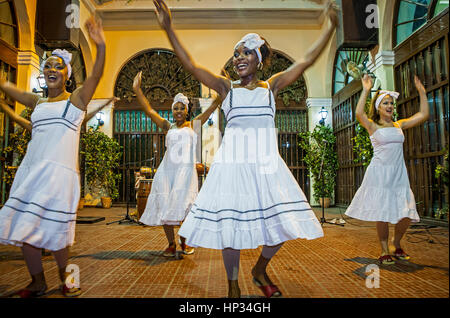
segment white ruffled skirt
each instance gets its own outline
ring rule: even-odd
[[[139,221],[149,226],[170,225],[179,225],[185,218],[197,196],[198,192],[198,177],[194,164],[186,165],[168,165],[164,162],[160,166],[155,174],[154,179],[144,212]]]
[[[312,239],[323,237],[323,231],[303,192],[281,157],[277,154],[278,165],[275,173],[261,174],[261,166],[257,164],[245,163],[241,164],[213,163],[207,178],[190,212],[187,216],[178,233],[186,239],[186,244],[195,247],[201,246],[206,248],[217,249],[231,248],[236,249],[254,249],[261,245],[274,246],[286,241],[299,238]]]
[[[347,209],[345,214],[353,218],[366,221],[377,221],[395,224],[404,218],[410,218],[412,222],[419,222],[420,218],[417,212],[415,198],[410,186],[407,174],[406,169],[403,165],[388,165],[370,164],[367,169],[362,183],[360,187],[357,191],[350,205]]]
[[[80,197],[80,179],[79,174],[71,169],[52,161],[44,160],[35,164],[29,165],[23,162],[17,172],[11,189],[9,198],[0,211],[0,243],[21,246],[26,243],[35,247],[55,251],[73,245],[75,235],[76,213]]]

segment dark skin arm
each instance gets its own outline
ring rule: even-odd
[[[114,97],[112,97],[105,103],[96,107],[96,108],[92,110],[87,113],[83,122],[84,123],[88,121],[96,115],[96,113],[97,113],[112,102],[115,101],[119,100],[118,98]]]
[[[142,76],[142,72],[139,72],[136,76],[133,83],[133,89],[136,94],[138,101],[146,115],[149,116],[154,123],[166,133],[170,128],[170,122],[160,116],[152,107],[150,103],[144,94],[141,88]]]
[[[95,44],[97,49],[96,58],[91,74],[86,79],[82,87],[79,88],[74,91],[71,98],[71,102],[77,107],[83,110],[86,110],[88,104],[92,98],[100,80],[103,74],[104,67],[105,61],[105,54],[106,50],[105,45],[105,40],[101,20],[97,20],[92,17],[86,22],[86,27],[89,33],[90,37]]]
[[[307,52],[304,58],[297,62],[296,62],[285,71],[273,75],[268,81],[276,98],[279,91],[293,83],[318,59],[325,48],[326,47],[338,24],[337,12],[338,8],[332,1],[329,1],[327,9],[327,14],[331,22],[331,25],[320,37]]]
[[[193,125],[196,120],[200,121],[202,126],[208,119],[215,110],[221,103],[222,102],[222,98],[221,97],[217,97],[205,111],[197,116],[191,121],[191,125]]]
[[[15,122],[24,128],[31,132],[32,128],[31,122],[30,121],[15,113],[8,105],[1,101],[0,102],[0,109],[4,112]]]

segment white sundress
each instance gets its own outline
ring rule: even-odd
[[[150,193],[147,200],[145,210],[139,221],[147,225],[153,226],[166,225],[179,225],[185,218],[198,193],[198,177],[196,169],[195,155],[197,135],[190,127],[177,128],[173,124],[166,136],[166,147],[167,149],[154,177]]]
[[[373,157],[366,171],[362,182],[345,214],[353,218],[368,221],[373,221],[388,222],[394,224],[404,218],[410,218],[412,222],[419,222],[420,218],[417,212],[414,195],[410,187],[408,176],[403,154],[403,147],[404,137],[402,129],[397,127],[378,128],[370,137],[374,151]]]
[[[208,175],[190,212],[179,230],[178,234],[186,238],[186,245],[217,249],[231,248],[236,249],[254,249],[261,245],[274,246],[286,241],[300,238],[313,239],[323,237],[323,231],[303,192],[287,166],[279,154],[274,118],[275,114],[275,102],[270,89],[258,87],[253,90],[242,88],[232,88],[221,106],[227,118],[227,125],[222,142],[215,156]]]
[[[31,116],[32,130],[32,138],[28,145],[26,154],[16,173],[10,192],[8,200],[0,211],[0,243],[21,246],[26,243],[35,247],[55,251],[73,245],[75,233],[76,214],[80,196],[80,181],[78,160],[80,128],[86,113],[67,101],[41,103],[36,106]]]

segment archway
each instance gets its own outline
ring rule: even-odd
[[[7,0],[0,3],[0,64],[0,77],[17,84],[17,59],[19,42],[19,38],[16,11],[12,0]],[[0,176],[0,190],[1,196],[0,200],[2,205],[6,200],[6,196],[9,186],[12,182],[13,170],[5,168],[11,165],[12,159],[12,152],[9,152],[9,155],[4,156],[3,151],[9,145],[10,139],[10,132],[13,132],[14,125],[4,113],[0,111],[0,157],[1,161]],[[0,91],[0,101],[8,105],[14,110],[15,102]]]
[[[145,114],[137,103],[132,87],[134,77],[139,71],[143,71],[142,82],[142,90],[151,103],[154,109],[163,117],[171,122],[173,120],[171,108],[172,98],[180,91],[190,99],[191,115],[195,115],[200,109],[198,100],[201,96],[201,84],[189,73],[184,70],[179,60],[172,51],[165,49],[150,49],[138,53],[125,62],[121,68],[116,79],[114,89],[114,96],[122,98],[115,106],[113,124],[113,135],[123,148],[120,170],[122,177],[120,184],[118,202],[126,202],[127,196],[134,202],[134,172],[143,166],[158,167],[165,152],[165,135]]]

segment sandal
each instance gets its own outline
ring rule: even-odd
[[[378,260],[382,265],[390,265],[395,264],[395,262],[390,255],[386,254],[387,255],[380,256]]]
[[[81,289],[76,287],[69,288],[66,284],[63,284],[61,287],[61,291],[64,296],[67,297],[76,297],[80,295],[81,293]]]
[[[189,246],[184,243],[181,243],[181,247],[182,251],[185,255],[189,255],[194,254],[195,250],[193,247]]]
[[[401,248],[397,248],[394,253],[394,257],[400,260],[409,260],[410,258],[410,256],[404,252],[405,251]]]
[[[263,292],[267,299],[268,298],[277,297],[281,297],[282,295],[281,291],[280,291],[276,285],[263,285],[257,278],[253,277],[253,283]]]
[[[42,296],[46,294],[47,286],[41,290],[35,291],[30,290],[26,288],[19,290],[17,293],[13,294],[13,297],[28,298],[34,298]]]
[[[166,257],[175,257],[176,255],[176,245],[174,244],[170,244],[168,248],[163,252],[163,256]]]

